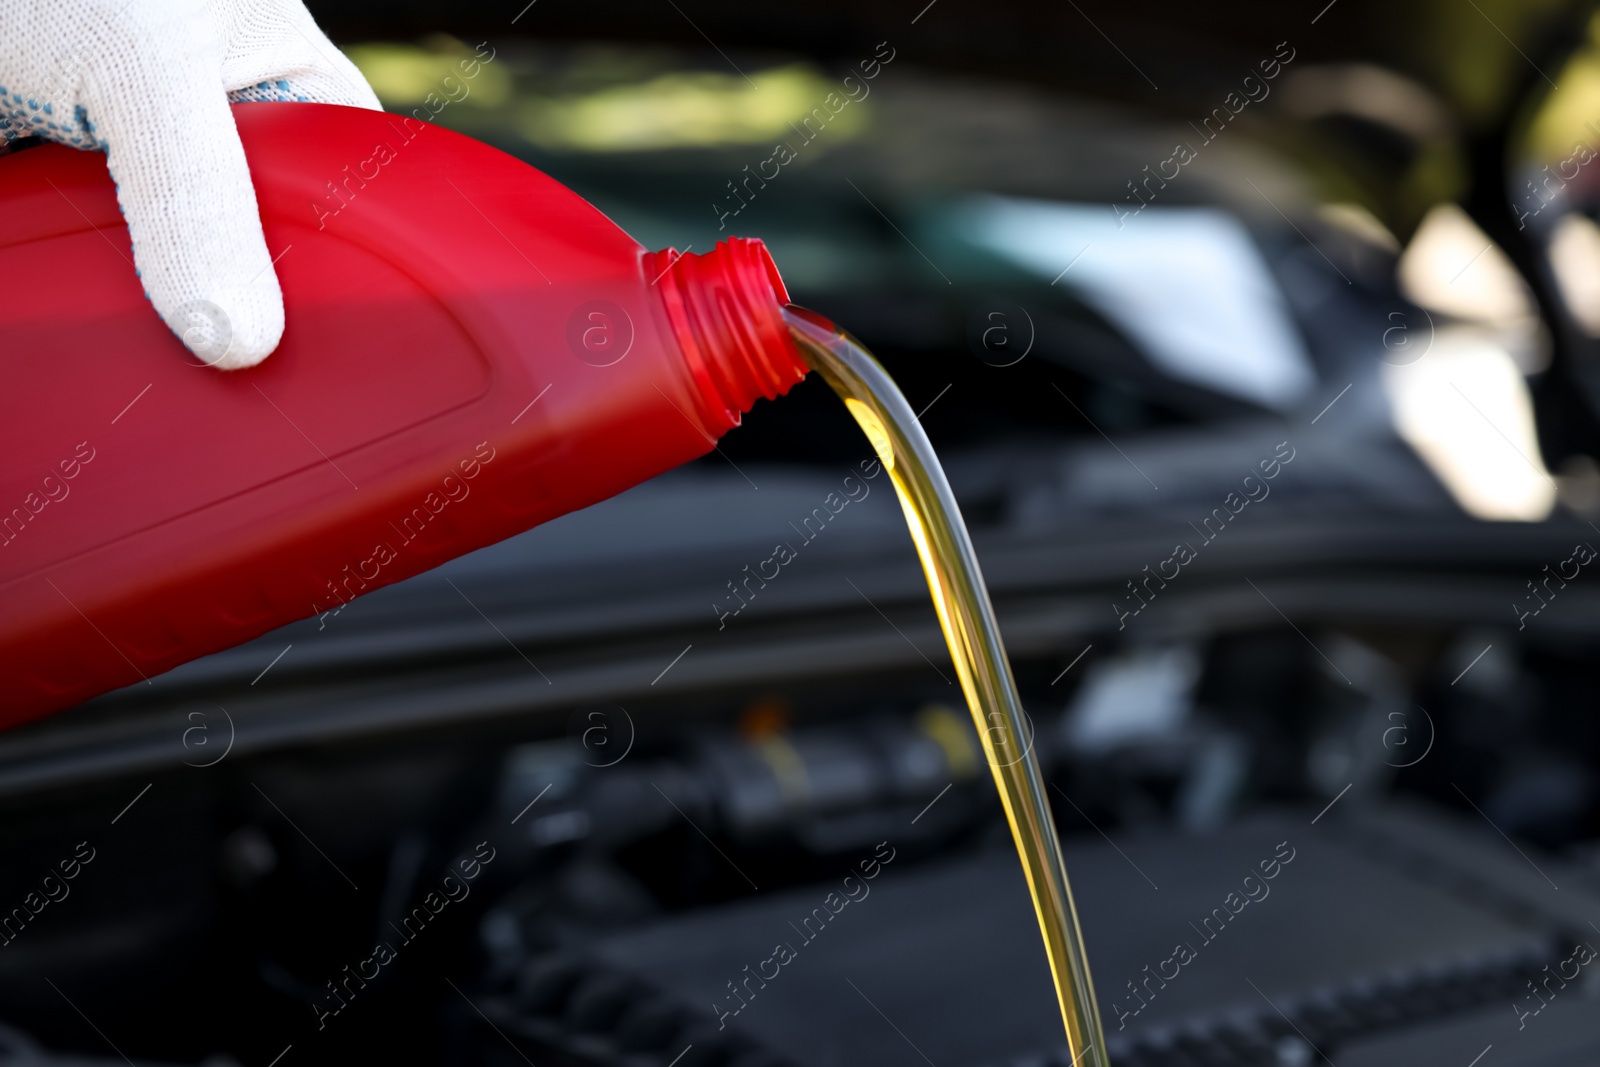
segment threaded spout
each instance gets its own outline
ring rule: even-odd
[[[671,249],[646,255],[643,269],[660,291],[670,325],[697,384],[707,430],[716,437],[736,426],[758,398],[772,399],[789,391],[809,370],[784,323],[783,310],[789,301],[787,291],[766,246],[759,239],[729,238],[705,254],[677,252]]]

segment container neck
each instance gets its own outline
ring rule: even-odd
[[[758,239],[730,238],[704,254],[679,253],[671,249],[645,255],[643,266],[646,277],[655,277],[671,328],[697,387],[699,405],[709,435],[717,437],[736,426],[758,398],[773,399],[788,392],[808,371],[781,315],[789,297],[765,244]]]

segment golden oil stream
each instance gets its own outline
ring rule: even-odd
[[[808,365],[841,397],[890,475],[917,550],[947,644],[998,790],[1027,881],[1044,942],[1075,1067],[1108,1067],[1099,1015],[1080,928],[1038,762],[987,591],[964,522],[936,456],[915,414],[891,378],[859,342],[822,317],[791,305],[785,312],[786,322]]]

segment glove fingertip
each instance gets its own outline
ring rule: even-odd
[[[162,318],[198,363],[224,370],[239,370],[257,365],[275,351],[281,340],[285,323],[281,294],[274,278],[264,278],[246,290],[219,290],[178,302]]]

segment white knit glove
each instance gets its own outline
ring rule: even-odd
[[[307,100],[377,109],[381,106],[359,72],[326,38],[299,0],[0,0],[0,138],[40,136],[80,148],[105,150],[146,294],[163,319],[203,361],[228,370],[255,365],[276,349],[284,326],[283,304],[245,158],[228,104],[232,101]]]

